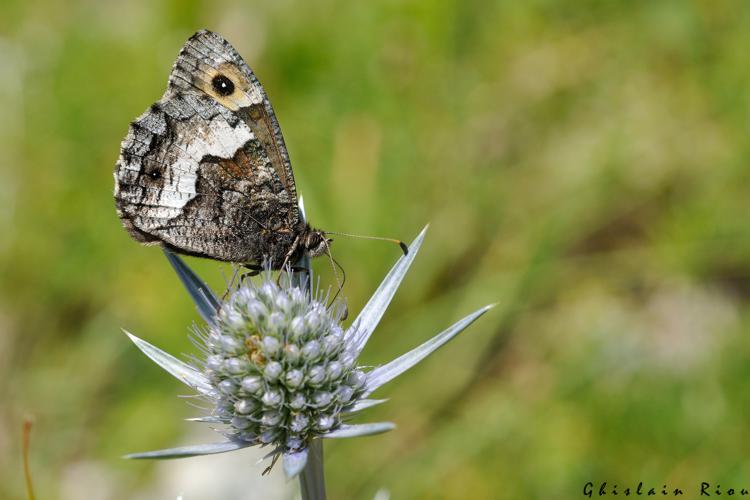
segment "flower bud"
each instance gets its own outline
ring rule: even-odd
[[[255,433],[251,431],[246,431],[248,432],[239,432],[241,433],[235,435],[237,439],[248,442],[256,442],[258,439],[258,435]]]
[[[289,364],[296,365],[300,361],[301,357],[301,352],[298,346],[294,344],[287,344],[284,348],[284,358]]]
[[[290,428],[293,432],[297,433],[301,433],[305,431],[309,424],[309,417],[303,413],[298,413],[293,416],[290,422]]]
[[[269,358],[275,358],[281,350],[281,343],[276,337],[270,336],[265,336],[262,340],[262,345],[264,354]]]
[[[304,345],[302,349],[302,356],[307,362],[311,362],[317,360],[320,356],[321,352],[321,348],[320,343],[316,340],[311,340]]]
[[[269,281],[265,281],[257,291],[258,296],[264,303],[268,304],[273,302],[273,299],[276,294],[277,289],[275,285]]]
[[[275,411],[267,411],[263,413],[261,419],[261,423],[263,426],[270,427],[275,426],[281,422],[282,416],[281,412]]]
[[[243,378],[241,382],[241,389],[250,394],[257,394],[262,390],[264,386],[263,381],[261,377],[255,375],[251,375]]]
[[[289,327],[289,333],[291,337],[295,342],[299,341],[303,338],[305,331],[305,323],[303,318],[299,316],[295,316],[291,321]]]
[[[275,389],[273,390],[269,390],[264,392],[261,399],[262,402],[265,407],[278,407],[283,401],[283,397],[280,391]]]
[[[328,381],[337,381],[342,376],[343,372],[343,367],[341,363],[337,361],[331,361],[326,368],[327,375]]]
[[[291,307],[291,302],[286,295],[282,294],[277,294],[274,301],[275,308],[283,313],[287,313]]]
[[[206,358],[206,362],[205,364],[206,368],[214,371],[218,371],[222,368],[223,358],[219,355],[210,355]]]
[[[222,309],[221,314],[223,315],[223,319],[226,325],[227,326],[232,329],[240,329],[244,327],[245,323],[244,319],[241,313],[234,309]]]
[[[246,399],[242,399],[234,402],[234,408],[237,413],[245,415],[250,413],[257,408],[257,404],[254,400]]]
[[[267,325],[269,333],[274,334],[279,334],[284,327],[286,323],[283,313],[278,311],[274,311],[268,316],[267,321]]]
[[[277,381],[283,370],[283,366],[279,362],[275,361],[270,361],[266,366],[264,372],[264,376],[269,382]]]
[[[345,385],[340,385],[337,390],[337,398],[339,402],[345,404],[349,402],[354,394],[354,390],[350,387]]]
[[[231,426],[237,429],[246,429],[252,425],[252,421],[249,420],[243,417],[238,416],[231,419]]]
[[[236,385],[231,379],[226,379],[221,381],[218,385],[219,391],[225,394],[233,394],[236,390]]]
[[[307,383],[313,387],[320,386],[325,380],[325,369],[321,366],[317,365],[310,368],[307,375]]]
[[[335,422],[335,420],[332,416],[328,415],[323,415],[318,418],[316,425],[317,428],[322,431],[326,431],[332,428]]]
[[[222,335],[220,338],[220,347],[226,354],[231,355],[235,355],[241,353],[242,345],[235,337],[227,335]]]
[[[323,350],[326,357],[330,357],[336,354],[340,351],[343,346],[343,341],[335,335],[328,335],[323,338]]]
[[[246,358],[228,358],[225,362],[225,368],[227,372],[234,375],[238,375],[242,374],[247,373],[250,368],[250,361]]]
[[[366,376],[364,372],[360,370],[354,370],[348,375],[347,379],[347,383],[353,387],[356,390],[361,388],[365,383],[366,381]]]
[[[319,408],[323,408],[329,405],[333,398],[332,394],[330,392],[322,391],[316,391],[313,395],[313,405]]]
[[[318,332],[321,326],[321,318],[319,312],[314,309],[310,311],[305,315],[305,325],[308,331],[314,332]]]
[[[287,386],[291,389],[295,389],[299,387],[302,383],[304,379],[304,375],[302,371],[297,369],[292,369],[286,373],[285,378],[285,382]]]
[[[306,399],[304,395],[300,393],[294,393],[290,399],[288,404],[291,409],[298,410],[303,409],[307,403]]]
[[[268,314],[268,310],[262,302],[258,301],[253,302],[248,304],[246,311],[248,315],[254,322],[259,323],[261,319],[265,318]]]
[[[278,430],[272,428],[262,432],[258,437],[259,441],[264,444],[269,444],[273,442],[276,438],[277,434],[279,434]]]
[[[346,350],[339,355],[339,360],[346,371],[350,370],[355,366],[357,356],[352,352]]]

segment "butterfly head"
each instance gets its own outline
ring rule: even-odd
[[[327,237],[324,231],[313,229],[308,227],[308,229],[302,239],[302,245],[305,249],[305,253],[311,257],[316,257],[328,253],[329,246],[333,240]]]

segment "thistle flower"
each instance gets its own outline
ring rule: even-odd
[[[314,300],[300,288],[289,285],[281,286],[267,272],[261,287],[244,284],[222,304],[210,333],[204,339],[208,355],[202,371],[217,392],[215,400],[215,419],[227,426],[226,435],[231,439],[257,444],[273,445],[284,453],[293,453],[304,449],[311,440],[339,428],[342,423],[342,414],[351,409],[364,391],[365,373],[355,366],[356,353],[344,343],[344,331],[339,324],[341,307],[327,309],[320,295]]]
[[[394,423],[349,424],[349,420],[360,411],[385,401],[368,398],[374,391],[413,366],[453,338],[492,306],[487,306],[467,316],[420,346],[392,361],[368,371],[357,365],[357,360],[418,252],[424,237],[426,227],[411,244],[409,253],[398,260],[349,329],[341,328],[341,308],[327,308],[320,293],[312,295],[291,279],[280,285],[266,272],[259,287],[245,281],[221,303],[206,285],[175,254],[166,254],[197,306],[209,329],[199,339],[204,343],[205,358],[193,366],[177,359],[129,333],[131,340],[151,359],[210,401],[214,410],[210,415],[190,420],[223,425],[224,442],[132,454],[127,458],[176,458],[225,452],[255,445],[272,446],[269,457],[283,456],[284,469],[289,477],[294,477],[306,467],[309,455],[320,454],[319,438],[340,438],[378,434],[395,428]]]

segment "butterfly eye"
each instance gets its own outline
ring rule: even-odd
[[[233,93],[235,88],[234,83],[230,79],[223,75],[220,74],[215,76],[212,80],[212,87],[219,95],[224,96],[228,96]]]

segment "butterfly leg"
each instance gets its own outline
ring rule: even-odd
[[[290,249],[286,254],[282,264],[281,267],[282,271],[289,263],[289,261],[296,250],[298,248],[300,239],[298,235],[293,242],[290,248]]]
[[[291,246],[289,251],[287,252],[283,261],[280,269],[283,271],[287,266],[292,256],[299,246],[300,238],[298,235],[294,240]],[[277,283],[280,283],[282,273],[280,273],[278,278]]]
[[[257,276],[265,269],[262,265],[254,264],[244,264],[241,266],[249,271],[244,273],[239,276],[238,283],[240,284],[246,279]]]
[[[237,289],[239,289],[245,280],[258,275],[265,269],[262,265],[252,264],[244,264],[241,266],[249,271],[245,272],[237,276]],[[222,302],[226,300],[230,293],[232,287],[231,285],[227,290],[222,297]],[[231,282],[234,283],[234,277]]]

